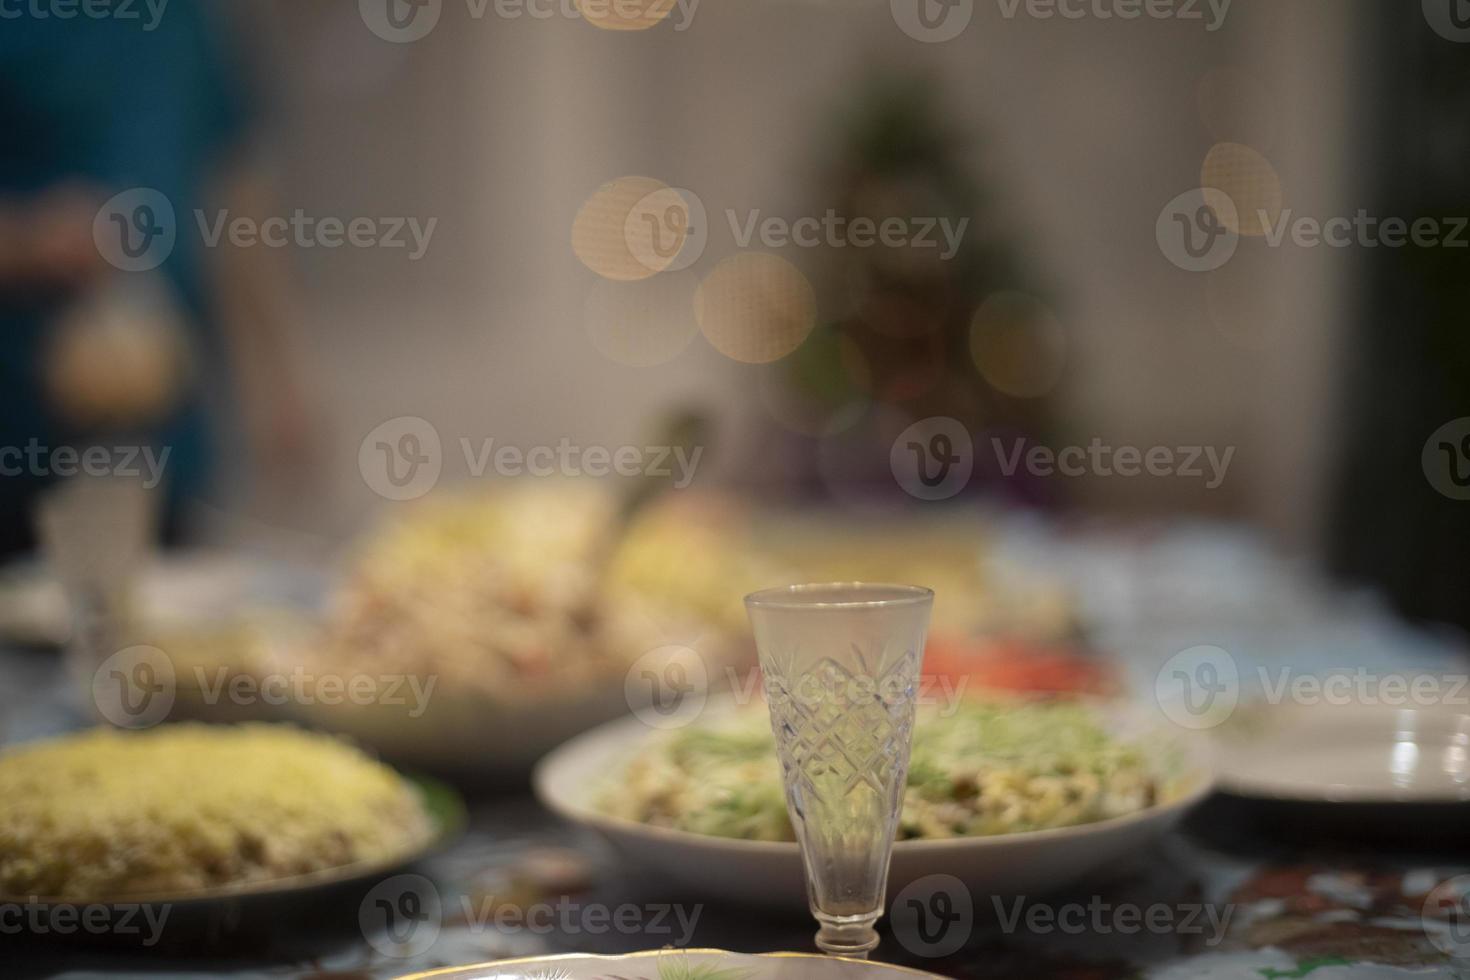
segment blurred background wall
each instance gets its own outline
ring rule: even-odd
[[[896,29],[887,4],[789,0],[781,32],[768,30],[770,1],[700,5],[687,27],[608,34],[573,18],[473,18],[463,4],[447,3],[434,33],[415,44],[389,44],[366,30],[354,4],[279,5],[242,33],[268,101],[260,151],[278,176],[282,205],[333,214],[405,214],[439,218],[430,251],[416,263],[391,250],[297,252],[303,303],[299,347],[320,429],[314,477],[324,494],[276,494],[269,485],[239,486],[246,514],[271,527],[348,530],[377,500],[361,481],[354,456],[359,437],[385,418],[409,413],[430,419],[445,437],[552,443],[569,432],[584,442],[636,442],[659,406],[693,397],[719,410],[721,436],[709,472],[760,464],[751,452],[760,369],[723,358],[698,335],[672,363],[645,369],[613,363],[587,342],[583,305],[596,280],[568,246],[576,209],[601,183],[632,173],[696,190],[709,212],[711,237],[699,270],[735,249],[722,213],[726,207],[782,214],[819,213],[824,206],[818,162],[833,140],[833,116],[865,74],[885,65],[931,76],[956,126],[973,137],[973,161],[1010,243],[1043,279],[1066,335],[1065,367],[1055,393],[1073,442],[1237,446],[1230,481],[1210,492],[1194,481],[1095,480],[1077,490],[1087,507],[1122,513],[1200,512],[1250,518],[1293,549],[1319,547],[1335,435],[1327,424],[1335,406],[1354,261],[1349,250],[1271,249],[1248,237],[1221,275],[1196,277],[1166,262],[1153,231],[1167,198],[1201,184],[1201,165],[1218,142],[1244,143],[1263,154],[1279,179],[1284,205],[1299,214],[1350,214],[1366,172],[1351,155],[1360,2],[1235,3],[1218,31],[1197,22],[1007,19],[998,5],[980,2],[964,35],[943,44],[921,44]]]

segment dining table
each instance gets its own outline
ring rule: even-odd
[[[939,896],[933,887],[904,915],[880,919],[881,942],[872,959],[952,978],[1222,978],[1268,980],[1470,976],[1470,932],[1461,893],[1445,890],[1470,883],[1470,803],[1432,827],[1390,807],[1328,827],[1310,814],[1215,793],[1165,836],[1057,894]],[[468,819],[462,834],[412,868],[309,912],[287,915],[244,947],[118,948],[9,928],[0,914],[0,978],[382,980],[468,964],[561,953],[614,954],[648,949],[727,949],[747,953],[814,950],[811,917],[773,903],[767,908],[718,899],[719,887],[691,891],[630,862],[592,831],[565,823],[539,804],[523,780],[467,789]],[[1139,623],[1137,609],[1186,608],[1188,597],[1161,595],[1189,578],[1178,565],[1203,562],[1212,569],[1233,567],[1264,594],[1241,588],[1209,637],[1229,646],[1242,663],[1285,657],[1300,670],[1334,662],[1443,667],[1461,662],[1455,645],[1408,629],[1372,605],[1340,596],[1289,631],[1263,623],[1283,589],[1262,569],[1228,552],[1235,543],[1216,541],[1213,556],[1201,558],[1199,541],[1168,559],[1155,541],[1136,555],[1130,593],[1084,596],[1095,607],[1096,640],[1114,650],[1145,691],[1158,663],[1179,641],[1167,636],[1167,624]],[[0,748],[93,724],[56,649],[0,644]],[[1130,559],[1117,542],[1063,555],[1060,561],[1094,584],[1114,581]],[[384,935],[390,924],[375,913],[385,895],[396,900],[413,890],[424,932]],[[1231,592],[1216,575],[1215,598]],[[1087,575],[1106,566],[1115,577]]]

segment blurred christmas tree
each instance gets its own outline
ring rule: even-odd
[[[823,311],[840,311],[824,320],[800,348],[778,366],[821,446],[805,460],[802,485],[819,493],[839,482],[845,490],[891,496],[897,489],[888,466],[888,448],[911,422],[936,416],[954,417],[975,439],[976,473],[970,486],[983,485],[995,473],[989,435],[1036,435],[1048,425],[1047,395],[1058,380],[1065,350],[1060,328],[1030,292],[1015,252],[1006,240],[994,198],[976,177],[982,166],[974,140],[953,126],[936,83],[918,75],[878,71],[861,82],[838,120],[817,200],[834,214],[848,237],[823,250],[817,277]],[[905,229],[868,247],[856,247],[857,230]]]

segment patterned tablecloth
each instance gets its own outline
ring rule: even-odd
[[[1389,811],[1349,831],[1371,831],[1378,844],[1334,844],[1313,826],[1305,834],[1280,814],[1216,797],[1159,846],[1069,894],[1011,900],[982,895],[927,896],[933,919],[907,928],[886,925],[878,957],[958,978],[1238,978],[1246,980],[1470,976],[1470,927],[1456,876],[1470,870],[1470,833],[1462,826],[1419,827]],[[749,952],[812,948],[810,919],[709,903],[707,896],[685,895],[619,862],[600,841],[558,823],[522,791],[474,802],[470,830],[456,845],[418,868],[424,877],[384,882],[377,892],[398,901],[405,886],[435,898],[425,931],[388,937],[370,899],[336,911],[335,924],[309,916],[283,921],[269,939],[231,959],[193,960],[153,953],[127,954],[22,938],[0,917],[0,976],[31,978],[215,977],[368,980],[437,967],[549,952],[619,952],[670,945],[725,948]],[[1141,624],[1130,610],[1179,606],[1188,597],[1145,596],[1135,574],[1130,595],[1090,596],[1114,613],[1108,641],[1133,654],[1126,667],[1146,684],[1156,663],[1184,642],[1225,642],[1243,662],[1281,660],[1299,668],[1345,664],[1443,667],[1454,660],[1451,646],[1405,630],[1376,611],[1334,603],[1319,610],[1325,627],[1267,631],[1227,639],[1226,631],[1143,642],[1161,635],[1160,624]],[[66,730],[83,722],[69,698],[56,654],[0,650],[0,740],[19,740]],[[1236,596],[1251,615],[1221,613],[1235,627],[1273,613],[1258,595]],[[1184,580],[1154,549],[1145,557],[1159,588]],[[1085,578],[1089,560],[1119,568],[1118,548],[1066,558]],[[1235,580],[1253,579],[1278,605],[1282,594],[1266,569],[1252,567]],[[1196,547],[1182,549],[1180,561],[1200,562]],[[1228,566],[1217,552],[1210,569]]]

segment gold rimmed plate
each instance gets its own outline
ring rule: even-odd
[[[665,949],[610,956],[572,954],[516,959],[416,973],[399,980],[603,980],[615,976],[623,980],[897,980],[901,978],[943,978],[938,974],[872,961],[851,960],[806,953],[743,954],[711,949]]]

